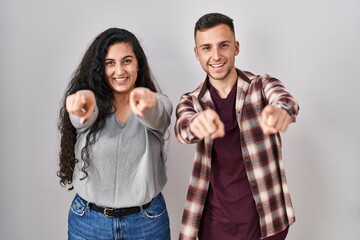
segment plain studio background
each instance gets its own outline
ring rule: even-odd
[[[297,218],[297,222],[290,228],[288,240],[317,240],[360,239],[360,146],[359,142],[360,102],[360,47],[360,4],[358,0],[318,1],[243,1],[239,0],[215,1],[204,0],[171,2],[158,0],[145,1],[90,1],[0,0],[0,103],[1,110],[0,131],[0,182],[1,186],[0,207],[0,239],[8,240],[31,239],[67,239],[67,212],[75,191],[68,191],[60,186],[57,179],[59,138],[57,123],[61,99],[71,76],[91,41],[101,32],[110,27],[121,27],[132,31],[140,40],[148,57],[154,74],[165,93],[169,95],[175,107],[181,94],[192,90],[204,79],[205,75],[193,53],[193,28],[197,19],[207,12],[223,12],[234,19],[237,37],[241,45],[240,55],[236,59],[237,67],[257,73],[268,73],[280,79],[298,100],[301,110],[297,121],[283,136],[283,147],[286,171]],[[173,132],[174,114],[167,149],[168,182],[164,191],[171,221],[172,239],[177,239],[194,152],[194,145],[182,145],[175,140]]]

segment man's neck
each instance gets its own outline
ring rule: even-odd
[[[209,80],[212,85],[216,90],[218,94],[221,98],[226,98],[228,94],[229,94],[237,80],[238,76],[235,66],[234,68],[231,72],[225,79],[217,80],[213,79],[210,77],[209,76]]]

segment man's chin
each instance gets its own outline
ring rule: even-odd
[[[230,74],[226,73],[208,73],[209,77],[215,80],[223,80]]]

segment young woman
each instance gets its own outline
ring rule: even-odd
[[[60,167],[58,174],[61,184],[75,190],[76,194],[69,211],[68,226],[68,239],[170,239],[169,219],[164,198],[161,192],[166,182],[164,146],[165,136],[171,120],[172,104],[168,97],[159,92],[158,87],[152,77],[146,56],[137,38],[130,32],[123,29],[111,28],[98,35],[86,52],[66,91],[60,114],[59,129],[61,134]]]

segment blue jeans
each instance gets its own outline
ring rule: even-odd
[[[132,214],[121,217],[107,217],[101,213],[90,209],[82,200],[78,195],[76,195],[70,207],[68,221],[68,240],[100,240],[121,239],[138,240],[142,239],[157,240],[166,240],[170,239],[169,219],[164,198],[160,192],[153,200],[150,206],[139,213]]]

